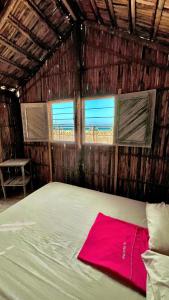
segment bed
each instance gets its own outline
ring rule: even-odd
[[[86,300],[90,299],[105,300],[113,299],[118,300],[128,299],[133,300],[140,300],[145,299],[145,297],[116,280],[109,277],[96,269],[77,260],[77,256],[98,213],[101,212],[107,215],[137,224],[146,227],[145,203],[125,198],[94,191],[61,183],[50,183],[30,195],[21,201],[0,214],[0,300],[66,300],[73,299]]]

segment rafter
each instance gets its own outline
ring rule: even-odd
[[[131,9],[131,0],[128,0],[128,30],[130,34],[133,32],[132,20]]]
[[[106,6],[108,10],[109,15],[112,26],[115,27],[116,25],[116,20],[114,10],[113,4],[111,0],[105,0]]]
[[[8,20],[12,25],[14,27],[22,33],[25,37],[38,46],[38,47],[43,49],[44,50],[50,50],[50,48],[42,41],[31,31],[26,27],[12,15],[9,15]]]
[[[4,62],[9,64],[17,68],[18,69],[19,69],[29,74],[31,74],[30,70],[26,67],[25,67],[18,63],[13,61],[10,59],[10,60],[0,55],[0,61],[4,63]]]
[[[53,53],[61,46],[63,42],[67,40],[70,36],[74,28],[74,26],[71,26],[64,36],[63,39],[58,41],[47,54],[42,61],[41,64],[37,65],[37,67],[33,68],[32,73],[30,78],[29,76],[29,80],[31,79],[45,62],[46,61],[50,58]],[[20,80],[20,86],[24,86],[28,80],[27,78],[23,78],[21,82]]]
[[[79,5],[76,0],[58,0],[58,2],[63,4],[74,21],[81,21],[85,19],[85,17]]]
[[[7,19],[9,14],[13,9],[14,7],[17,3],[17,1],[15,0],[10,0],[8,1],[7,1],[6,5],[1,14],[0,15],[0,29],[3,27],[6,22]]]
[[[103,20],[101,16],[98,8],[96,4],[95,0],[90,0],[90,3],[94,14],[98,23],[103,24]]]
[[[61,34],[58,30],[49,19],[39,8],[35,3],[33,0],[22,0],[32,11],[33,9],[33,11],[40,20],[41,18],[41,20],[44,24],[48,26],[49,29],[53,31],[53,33],[59,38],[57,39],[62,39],[62,32]]]
[[[68,18],[69,18],[69,22],[70,20],[73,24],[74,23],[74,19],[70,14],[70,12],[67,8],[63,3],[61,0],[55,0],[56,5],[59,10],[61,11],[62,15],[63,15]]]
[[[156,36],[159,26],[162,14],[163,8],[164,8],[165,0],[157,0],[157,7],[155,15],[154,23],[154,27],[152,36],[153,40]]]
[[[36,57],[29,52],[26,52],[28,51],[22,49],[22,48],[10,41],[6,38],[0,34],[0,44],[2,44],[18,54],[21,55],[21,54],[25,56],[28,60],[33,61],[39,64],[41,61]]]
[[[64,6],[74,21],[78,20],[77,19],[77,18],[69,3],[68,4],[68,0],[58,0],[59,3],[63,6],[64,4]]]
[[[135,32],[136,20],[136,0],[130,0],[131,14],[132,24],[132,28],[133,34]]]
[[[138,36],[134,34],[130,34],[129,36],[128,32],[120,30],[121,29],[115,28],[112,34],[111,30],[110,32],[110,27],[106,25],[101,25],[100,28],[100,30],[114,35],[126,40],[135,41],[140,45],[145,45],[152,49],[160,49],[158,50],[168,54],[169,52],[169,43],[167,43],[164,45],[157,41],[155,41],[152,43],[149,39],[145,38],[141,38]],[[92,28],[96,30],[98,30],[98,25],[94,23],[96,22],[90,21],[85,21],[84,23],[87,27]]]
[[[4,76],[4,77],[13,79],[13,80],[18,82],[18,81],[21,79],[13,74],[10,74],[6,72],[2,71],[0,71],[0,76]]]

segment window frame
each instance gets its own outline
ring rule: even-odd
[[[48,142],[49,140],[49,129],[48,131],[49,125],[48,114],[46,104],[45,102],[32,102],[28,103],[22,102],[24,103],[20,103],[21,117],[22,121],[23,137],[25,143],[34,142],[34,143],[39,142]],[[32,138],[29,136],[28,123],[27,109],[35,109],[37,108],[43,108],[44,111],[46,116],[45,120],[46,122],[46,131],[47,135],[46,138]]]
[[[76,103],[75,99],[69,98],[66,98],[62,99],[56,99],[48,100],[47,105],[48,120],[49,136],[49,142],[53,144],[63,144],[61,145],[70,144],[76,144],[77,142],[77,137],[76,114],[75,116],[76,110]],[[74,129],[74,141],[66,141],[53,140],[52,137],[52,120],[53,122],[52,115],[52,108],[51,110],[52,104],[62,103],[64,102],[73,102],[73,111]]]
[[[117,103],[117,99],[118,95],[112,94],[113,95],[108,94],[110,95],[102,95],[87,97],[88,96],[82,97],[82,145],[95,146],[102,146],[111,147],[117,145],[115,142],[116,124],[116,117]],[[85,101],[88,100],[94,100],[111,99],[114,98],[115,107],[114,110],[115,116],[114,114],[114,119],[113,136],[113,143],[109,144],[110,143],[99,143],[89,142],[85,142]]]
[[[89,96],[81,97],[80,101],[81,105],[81,112],[79,111],[78,104],[78,100],[76,97],[72,98],[64,98],[54,99],[48,100],[47,105],[48,122],[49,134],[49,142],[55,144],[76,144],[80,146],[91,146],[89,147],[98,146],[108,147],[117,146],[132,147],[151,148],[153,135],[154,125],[155,114],[156,100],[156,89],[151,89],[153,90],[148,90],[136,92],[127,93],[113,94]],[[151,115],[152,119],[149,120],[150,123],[152,123],[152,129],[151,144],[150,146],[144,145],[134,144],[128,145],[130,144],[119,144],[117,141],[117,136],[116,136],[118,124],[117,125],[118,119],[118,104],[119,98],[128,97],[130,98],[130,95],[135,94],[142,93],[146,93],[148,92],[155,96],[153,103],[153,107]],[[114,99],[114,115],[113,138],[113,143],[109,144],[110,143],[90,142],[85,142],[85,100],[96,100],[111,99]],[[74,132],[74,141],[61,141],[52,139],[52,116],[51,111],[52,104],[57,103],[61,103],[63,102],[73,102],[73,110]],[[80,124],[78,121],[80,117]],[[153,95],[152,98],[153,101]]]
[[[116,109],[115,116],[116,117],[115,122],[115,133],[114,131],[115,137],[114,135],[115,145],[117,145],[119,147],[127,147],[140,148],[151,149],[152,145],[155,118],[156,102],[157,90],[155,89],[150,89],[152,90],[147,90],[134,92],[126,93],[117,95]],[[139,142],[128,143],[126,142],[125,144],[124,142],[118,143],[117,140],[118,132],[117,134],[118,129],[119,113],[119,101],[126,101],[136,97],[137,98],[140,93],[140,95],[144,95],[148,94],[149,99],[149,103],[151,106],[149,114],[147,127],[146,130],[150,130],[151,131],[150,144],[143,143]]]

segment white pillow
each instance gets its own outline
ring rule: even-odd
[[[150,239],[149,240],[149,247],[150,249],[163,254],[169,255],[169,206],[162,202],[163,203],[155,204],[151,204],[147,203],[146,205],[146,209],[147,221]]]
[[[143,261],[145,265],[148,274],[147,281],[147,300],[168,300],[169,298],[169,256],[163,255],[149,250],[142,254]]]

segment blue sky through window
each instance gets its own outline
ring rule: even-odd
[[[85,126],[86,128],[91,127],[99,127],[99,129],[110,128],[111,128],[114,126],[115,106],[115,101],[113,97],[111,98],[103,98],[91,100],[85,100]]]
[[[53,128],[59,127],[62,128],[73,128],[74,126],[74,105],[73,101],[66,102],[64,101],[62,102],[60,102],[52,104],[52,118]]]
[[[115,101],[114,97],[110,98],[102,98],[89,100],[85,100],[85,126],[86,128],[91,127],[107,128],[111,128],[114,126],[115,106]],[[62,101],[64,102],[53,103],[52,106],[52,122],[53,128],[59,127],[62,128],[73,128],[74,126],[74,102],[72,101]]]

